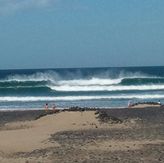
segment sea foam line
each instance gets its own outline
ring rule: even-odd
[[[105,99],[107,100],[122,99],[163,99],[164,97],[164,95],[152,95],[148,94],[144,95],[135,94],[131,95],[125,95],[109,96],[69,96],[53,97],[32,97],[34,96],[26,97],[11,97],[13,96],[0,97],[0,102],[29,102],[46,101],[72,101],[89,100],[101,100]]]
[[[97,85],[110,85],[117,84],[121,83],[121,82],[123,78],[113,79],[106,79],[96,78],[93,78],[89,79],[84,79],[72,80],[68,80],[58,81],[57,84],[62,86],[62,85],[77,86]]]
[[[3,83],[8,82],[6,83],[13,82],[19,82],[17,83],[24,82],[22,83],[29,82],[51,82],[52,84],[59,85],[70,85],[74,86],[79,85],[79,86],[88,85],[110,85],[117,84],[121,83],[121,82],[124,78],[111,79],[109,78],[98,78],[82,79],[76,79],[68,80],[56,79],[52,77],[46,77],[42,76],[37,78],[31,77],[18,77],[16,78],[12,77],[11,79],[11,77],[5,80],[0,80],[0,83]]]
[[[128,86],[115,85],[111,86],[72,86],[68,85],[56,86],[49,86],[51,85],[47,86],[52,89],[52,90],[64,92],[74,92],[85,91],[83,92],[88,91],[120,91],[137,90],[160,90],[164,89],[164,85],[140,85],[136,86],[132,85]]]

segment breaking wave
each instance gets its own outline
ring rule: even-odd
[[[36,72],[32,74],[25,73],[23,74],[8,75],[3,78],[0,78],[0,101],[12,102],[13,101],[18,101],[22,102],[29,101],[35,102],[36,101],[67,101],[90,100],[100,100],[104,99],[108,100],[113,99],[131,99],[135,98],[140,99],[155,99],[164,98],[161,92],[164,90],[164,77],[162,76],[149,75],[144,73],[116,73],[112,75],[108,73],[95,74],[93,70],[89,70],[89,75],[85,75],[81,73],[76,73],[68,72],[62,73],[54,71],[40,72]]]
[[[118,78],[106,77],[107,76],[103,77],[104,76],[99,77],[81,78],[76,76],[70,75],[72,79],[65,79],[65,76],[62,76],[57,73],[52,71],[49,72],[43,73],[37,73],[30,75],[18,75],[8,76],[4,79],[0,79],[0,91],[3,90],[11,90],[9,89],[16,90],[29,90],[32,92],[33,90],[42,91],[46,90],[60,92],[76,92],[81,91],[85,92],[89,91],[93,92],[94,91],[124,91],[139,90],[137,91],[144,90],[163,90],[164,88],[164,78],[160,77],[156,77],[145,75],[138,74],[124,75],[118,76]]]
[[[109,92],[114,91],[130,91],[135,90],[133,91],[139,90],[137,91],[146,90],[162,90],[164,89],[164,85],[144,85],[140,86],[142,85],[136,86],[119,86],[121,85],[115,86],[75,86],[65,85],[63,86],[53,86],[49,87],[53,90],[58,91],[62,92],[60,91],[67,92],[77,92],[81,91],[82,92],[86,92],[91,91],[89,92],[95,91],[93,92],[98,91],[111,91]]]
[[[159,82],[164,82],[164,77],[152,76],[140,73],[121,73],[121,72],[116,75],[111,75],[106,73],[102,74],[94,74],[90,73],[90,75],[82,75],[79,73],[71,73],[69,72],[65,74],[61,74],[54,71],[48,71],[46,72],[39,72],[29,75],[25,74],[21,74],[9,75],[3,79],[0,80],[0,82],[40,82],[44,81],[48,82],[66,84],[77,84],[77,83],[81,85],[99,84],[101,83],[106,85],[113,84],[118,84],[121,82],[126,83],[138,81],[136,82],[154,82],[152,81]]]
[[[103,96],[69,96],[53,97],[42,97],[44,96],[38,97],[31,96],[27,97],[11,97],[13,96],[0,97],[0,102],[27,102],[44,101],[75,101],[76,99],[76,101],[80,100],[78,101],[87,100],[101,100],[105,99],[109,100],[128,99],[157,99],[164,98],[164,95],[148,95],[150,94],[143,95],[136,94],[132,95],[121,95],[109,96],[111,95]]]
[[[24,107],[27,103],[27,107],[35,105],[39,106],[48,101],[59,101],[57,105],[59,104],[68,106],[76,104],[79,105],[90,105],[94,106],[99,105],[107,106],[112,105],[121,105],[127,103],[127,99],[150,99],[154,99],[161,100],[161,102],[164,102],[164,67],[152,67],[148,68],[141,67],[137,68],[90,68],[69,69],[35,70],[0,70],[0,108],[4,107],[12,106],[10,107],[19,106]],[[114,104],[112,100],[115,100]],[[108,103],[109,100],[112,103]]]

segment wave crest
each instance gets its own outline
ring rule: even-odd
[[[0,88],[28,88],[43,87],[48,88],[54,91],[63,92],[67,92],[72,91],[70,92],[85,91],[116,91],[137,90],[163,90],[164,88],[164,78],[150,76],[138,74],[134,73],[135,74],[118,75],[119,77],[118,78],[114,78],[101,75],[102,76],[93,77],[95,76],[90,76],[90,78],[81,77],[81,78],[75,74],[71,75],[67,74],[68,78],[64,76],[60,75],[54,71],[49,71],[47,72],[40,72],[30,75],[11,75],[7,77],[3,80],[0,80]]]
[[[102,87],[98,86],[75,86],[65,85],[63,86],[48,86],[53,90],[63,92],[77,92],[82,91],[80,92],[92,91],[90,92],[97,91],[121,91],[140,90],[138,91],[143,90],[162,90],[164,89],[164,85],[145,85],[139,86],[141,85],[135,86],[100,86]]]

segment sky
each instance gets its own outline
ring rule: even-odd
[[[108,67],[141,66],[164,66],[164,0],[0,0],[0,69],[53,68],[93,67]]]

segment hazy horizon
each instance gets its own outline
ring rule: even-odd
[[[14,68],[4,69],[0,69],[0,71],[1,71],[5,70],[3,71],[7,70],[11,71],[9,70],[51,70],[55,69],[53,70],[58,69],[99,69],[103,68],[101,69],[110,68],[144,68],[159,67],[164,67],[164,65],[160,65],[158,66],[116,66],[118,67],[114,66],[112,67],[110,66],[106,67],[108,66],[96,67],[60,67],[62,68],[58,67],[54,68],[53,67],[41,68],[43,67],[39,68]]]

